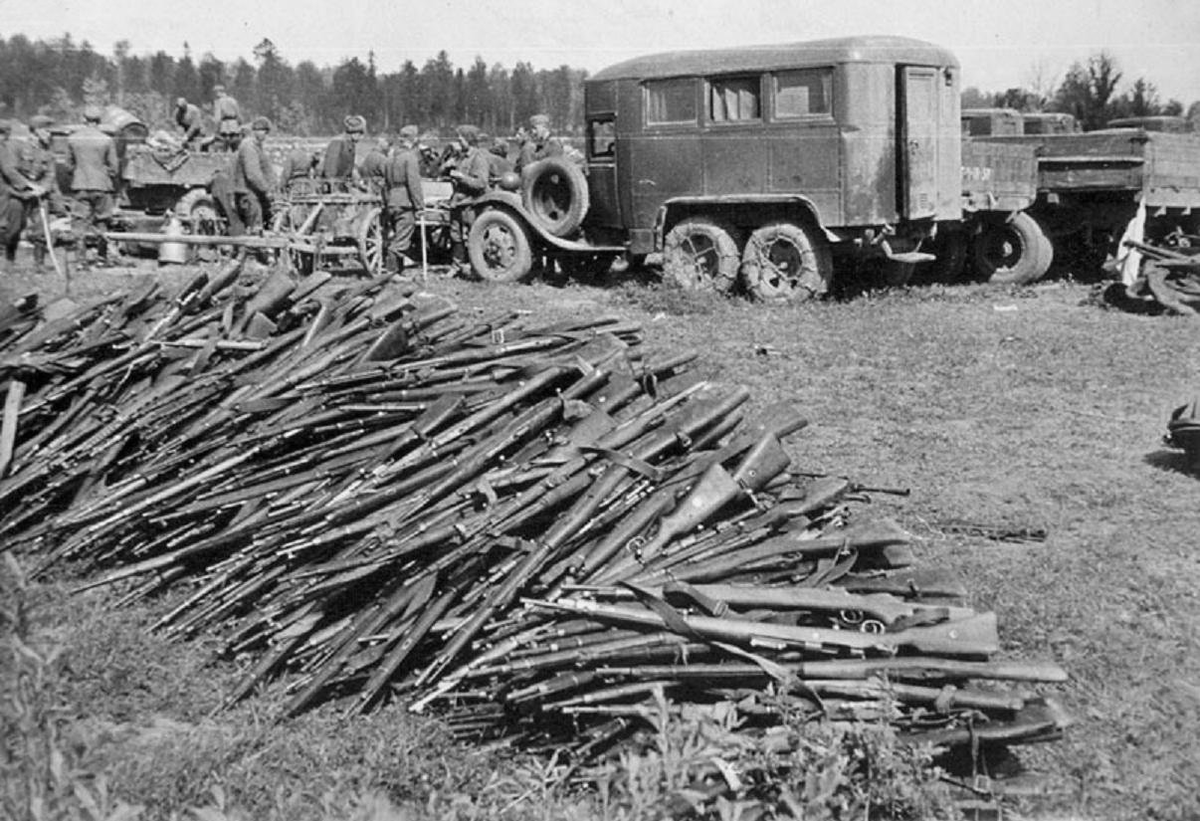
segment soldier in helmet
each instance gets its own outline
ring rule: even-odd
[[[356,146],[365,133],[366,121],[361,115],[350,115],[344,118],[344,133],[329,142],[320,169],[320,176],[329,179],[359,179],[356,161]]]
[[[188,103],[184,97],[178,97],[175,102],[174,120],[183,133],[182,144],[185,149],[198,148],[203,137],[203,119],[201,110],[198,106]]]
[[[114,181],[119,171],[116,147],[112,137],[100,130],[101,110],[96,106],[88,106],[84,112],[84,126],[71,134],[68,139],[67,165],[72,171],[71,187],[75,200],[84,208],[77,238],[81,260],[86,258],[86,246],[89,238],[96,239],[102,261],[115,261],[116,254],[101,236],[107,230],[114,211]]]
[[[420,171],[420,161],[417,144],[419,131],[415,125],[406,125],[400,130],[398,146],[384,167],[383,179],[385,191],[385,200],[391,233],[386,264],[388,271],[399,272],[412,261],[408,256],[417,223],[417,214],[425,206]]]
[[[477,197],[487,191],[490,181],[490,168],[486,153],[478,147],[479,129],[471,125],[463,125],[455,129],[460,150],[460,157],[455,168],[448,173],[455,186],[449,203],[451,211],[450,229],[452,258],[458,273],[464,274],[469,271],[465,243],[467,231],[474,220],[474,212],[470,206]]]
[[[275,187],[274,171],[263,147],[267,135],[271,129],[271,122],[265,117],[257,117],[251,124],[249,137],[241,140],[233,162],[231,186],[234,197],[236,211],[248,234],[262,234],[264,216],[270,207],[270,198]]]
[[[224,85],[215,85],[213,91],[215,96],[213,104],[213,117],[217,124],[217,133],[218,141],[227,152],[235,150],[241,138],[241,116],[240,107],[237,100],[226,93]]]
[[[533,163],[546,157],[561,156],[565,153],[562,143],[556,138],[552,136],[549,126],[549,118],[543,114],[535,114],[530,119],[530,129],[527,133],[527,137],[521,147],[514,169],[519,173]]]

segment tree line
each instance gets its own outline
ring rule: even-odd
[[[1163,115],[1186,116],[1200,132],[1200,101],[1194,102],[1185,110],[1183,102],[1173,99],[1163,101],[1155,84],[1144,77],[1135,78],[1125,91],[1118,93],[1118,87],[1124,75],[1115,57],[1107,51],[1099,51],[1083,61],[1076,61],[1067,69],[1060,82],[1047,81],[1043,68],[1035,65],[1027,85],[998,92],[984,92],[975,87],[969,87],[962,92],[963,108],[996,107],[1011,108],[1026,112],[1059,112],[1072,114],[1085,131],[1102,128],[1108,121],[1119,118]]]
[[[269,38],[254,46],[252,59],[241,58],[225,63],[208,52],[195,58],[185,42],[180,58],[161,50],[148,54],[132,54],[128,40],[116,42],[112,54],[102,54],[85,41],[76,43],[70,35],[35,42],[19,34],[0,39],[0,118],[25,119],[40,112],[67,122],[77,121],[85,104],[118,105],[154,127],[170,127],[174,100],[181,96],[205,109],[213,98],[213,86],[222,85],[240,102],[244,118],[262,115],[271,118],[279,131],[302,136],[327,135],[341,130],[343,117],[351,113],[365,116],[370,132],[394,131],[406,124],[445,131],[460,123],[471,123],[497,134],[510,133],[536,113],[546,113],[557,132],[579,133],[583,120],[583,84],[588,72],[565,65],[552,69],[535,69],[529,62],[518,62],[511,69],[476,57],[469,67],[455,66],[443,50],[419,67],[408,59],[394,71],[381,71],[372,52],[365,61],[353,56],[330,68],[306,60],[292,66]]]

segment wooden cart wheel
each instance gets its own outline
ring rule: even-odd
[[[287,248],[280,252],[290,269],[298,275],[309,275],[314,269],[314,254],[292,248]],[[291,236],[299,226],[295,219],[300,215],[296,211],[296,206],[282,205],[272,222],[272,232],[282,236]]]
[[[365,270],[371,276],[379,276],[382,271],[386,251],[382,219],[382,210],[377,207],[370,207],[361,218],[358,233],[358,246],[360,259]]]

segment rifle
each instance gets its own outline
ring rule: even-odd
[[[628,626],[671,630],[685,634],[742,645],[829,651],[846,650],[894,655],[901,650],[956,656],[987,656],[999,651],[995,613],[986,613],[930,626],[914,627],[891,633],[872,633],[676,614],[669,619],[656,611],[602,604],[587,600],[563,599],[554,602],[529,599],[525,603],[538,609],[590,616],[602,621]]]

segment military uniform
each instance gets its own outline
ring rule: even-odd
[[[185,148],[193,148],[203,136],[203,116],[199,107],[181,100],[177,104],[175,112],[175,122],[183,132],[182,142]]]
[[[416,128],[406,127],[401,130],[402,144],[385,163],[383,173],[386,205],[390,228],[387,265],[388,270],[400,271],[410,248],[417,224],[417,214],[424,206],[424,201],[420,169],[420,157],[415,143]]]
[[[327,146],[320,170],[320,176],[331,179],[346,179],[357,178],[358,174],[356,167],[356,143],[365,130],[365,119],[356,115],[349,115],[344,120],[345,132],[332,140]]]
[[[217,95],[213,103],[213,115],[217,125],[218,136],[223,142],[226,150],[232,150],[241,137],[241,116],[240,107],[236,99],[224,93],[224,89],[218,86]]]
[[[24,197],[36,189],[34,184],[21,173],[19,154],[15,145],[8,140],[9,126],[4,122],[0,127],[0,242],[4,249],[4,258],[6,265],[14,262],[21,233],[25,225],[25,211]]]
[[[548,157],[563,156],[565,152],[562,143],[550,134],[549,127],[549,119],[544,115],[535,115],[530,118],[531,130],[526,140],[522,144],[515,165],[515,171],[519,173],[535,162]]]
[[[389,162],[388,150],[383,146],[377,146],[370,151],[364,159],[360,168],[362,178],[369,181],[382,179]]]
[[[271,193],[275,186],[274,173],[259,136],[265,136],[271,125],[265,118],[257,118],[252,128],[252,136],[241,141],[234,159],[231,176],[231,187],[235,200],[237,212],[248,234],[262,234],[264,215]]]
[[[449,204],[451,213],[450,227],[451,251],[453,259],[460,272],[466,272],[467,263],[465,243],[469,229],[474,220],[475,214],[471,206],[475,199],[487,191],[490,180],[490,167],[487,153],[478,147],[478,129],[472,126],[459,126],[458,135],[465,152],[458,160],[454,169],[450,172],[454,185]]]
[[[113,139],[98,128],[99,113],[84,116],[89,122],[68,137],[67,166],[72,169],[71,187],[73,196],[83,209],[79,222],[79,253],[83,254],[87,238],[107,230],[109,222],[114,212],[114,179],[119,171],[117,151]],[[101,241],[101,257],[107,258],[107,244]]]
[[[535,162],[548,157],[561,156],[565,153],[561,141],[554,137],[549,137],[541,141],[534,138],[527,140],[522,146],[514,169],[519,172]]]
[[[507,142],[498,137],[489,149],[488,155],[490,179],[495,182],[502,176],[515,170],[514,163],[508,159],[508,147]]]
[[[45,189],[46,195],[45,199],[46,211],[42,210],[37,198],[28,198],[25,203],[25,219],[28,230],[27,237],[33,247],[35,263],[40,267],[43,263],[47,248],[46,236],[49,232],[49,226],[43,224],[43,214],[61,215],[67,213],[58,183],[55,157],[37,134],[37,130],[48,128],[51,122],[38,122],[36,117],[31,126],[35,131],[34,139],[25,145],[21,153],[20,170],[27,179]]]
[[[280,174],[280,187],[286,191],[292,181],[300,179],[306,179],[311,177],[314,164],[314,157],[309,151],[298,146],[287,153]]]

